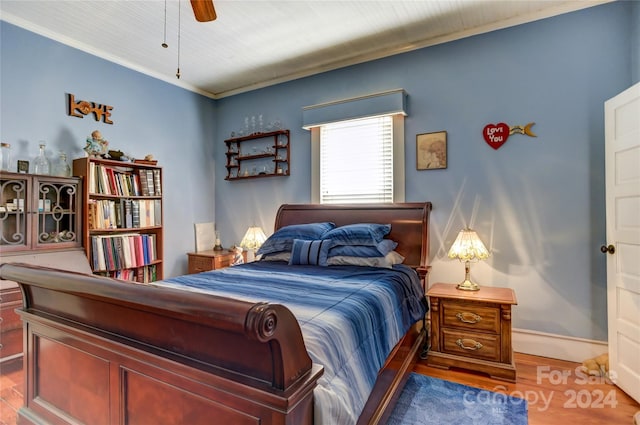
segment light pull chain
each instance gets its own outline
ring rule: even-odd
[[[181,25],[181,1],[178,2],[179,10],[179,14],[178,12],[179,17],[178,22],[178,33],[177,52],[177,67],[176,78],[180,80],[180,47]]]
[[[160,45],[164,48],[168,48],[168,44],[166,42],[166,37],[167,17],[167,0],[165,0],[164,5],[164,26],[163,43]]]

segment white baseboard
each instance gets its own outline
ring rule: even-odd
[[[576,362],[580,363],[584,360],[608,352],[608,343],[605,341],[598,341],[546,333],[521,329],[512,329],[512,339],[513,347],[515,352]]]

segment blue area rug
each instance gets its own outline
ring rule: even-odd
[[[399,398],[387,425],[441,425],[445,424],[458,425],[528,425],[527,404],[525,400],[500,393],[479,389],[418,374],[411,373],[405,387]]]

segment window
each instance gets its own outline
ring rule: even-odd
[[[322,125],[311,129],[312,149],[312,202],[321,203],[363,203],[404,202],[404,115],[388,115],[384,116],[343,121]]]
[[[393,202],[393,133],[391,116],[384,116],[344,121],[320,126],[320,203],[377,202]]]
[[[335,101],[303,107],[303,128],[311,130],[311,151],[312,155],[311,172],[311,200],[315,203],[363,203],[404,202],[405,192],[404,147],[404,123],[406,94],[402,88],[349,99]]]

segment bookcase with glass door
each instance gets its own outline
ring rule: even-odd
[[[1,225],[0,244],[0,254],[7,255],[14,253],[34,252],[78,248],[82,246],[81,230],[82,216],[82,202],[81,179],[64,177],[6,172],[0,172],[0,221]]]
[[[82,247],[81,227],[82,213],[82,180],[78,178],[71,178],[8,172],[2,171],[0,175],[0,263],[14,262],[37,262],[40,254],[45,255],[71,251],[81,251]],[[15,310],[22,307],[22,295],[20,289],[15,282],[1,281],[0,289],[0,367],[10,364],[19,364],[22,358],[23,346],[23,335],[22,322]]]

